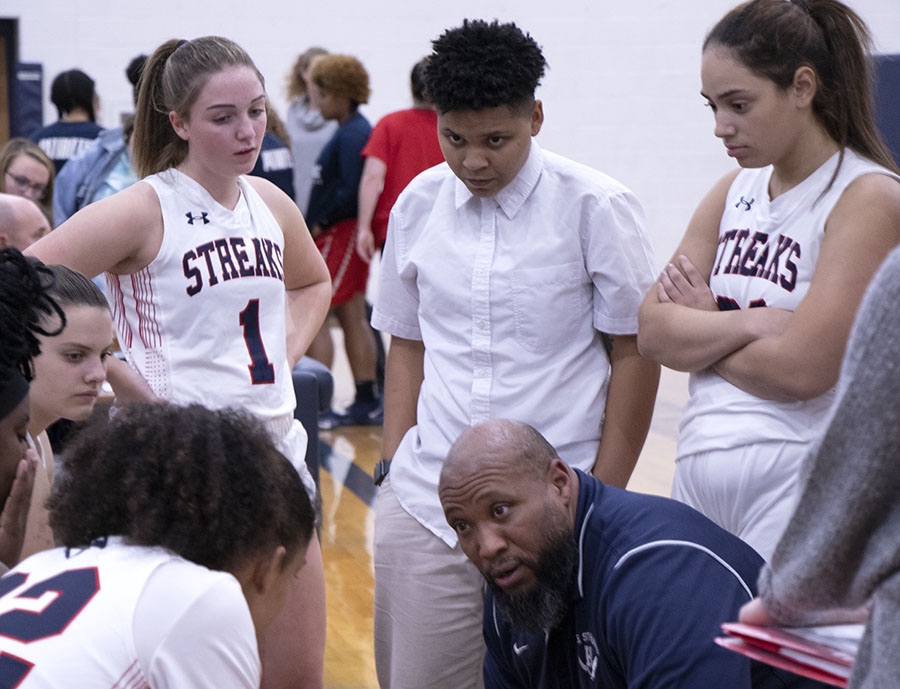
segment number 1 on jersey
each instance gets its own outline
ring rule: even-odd
[[[249,367],[252,384],[270,384],[275,382],[274,366],[269,362],[261,336],[259,318],[259,299],[251,299],[244,310],[240,314],[240,323],[243,328],[243,335],[252,363]]]

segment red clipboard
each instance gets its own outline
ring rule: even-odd
[[[778,627],[767,627],[737,623],[726,623],[721,626],[727,636],[715,638],[716,643],[723,647],[776,667],[838,687],[846,687],[855,656],[846,650],[812,640]]]

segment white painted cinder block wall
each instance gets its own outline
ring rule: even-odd
[[[47,93],[54,74],[78,66],[95,78],[102,101],[101,124],[112,127],[132,105],[123,67],[138,52],[148,52],[168,37],[188,38],[215,33],[233,38],[249,51],[266,77],[272,102],[282,113],[285,105],[284,82],[295,56],[313,43],[357,56],[369,69],[373,94],[363,112],[373,121],[390,111],[408,106],[408,71],[415,61],[430,51],[430,40],[468,16],[517,22],[540,42],[550,66],[538,95],[543,99],[546,121],[538,140],[544,147],[603,170],[630,186],[643,201],[658,262],[669,259],[694,207],[712,183],[733,164],[712,134],[712,120],[698,93],[700,45],[705,32],[734,4],[733,0],[461,0],[437,3],[426,0],[353,0],[308,2],[280,0],[119,0],[1,0],[0,16],[20,19],[20,60],[44,63],[45,122],[57,118]],[[900,53],[900,0],[848,0],[872,28],[879,53]]]

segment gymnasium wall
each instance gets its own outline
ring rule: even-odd
[[[430,51],[430,39],[467,17],[516,21],[542,44],[550,68],[539,91],[547,120],[538,140],[542,146],[605,171],[631,187],[643,201],[658,262],[668,260],[694,207],[714,180],[733,165],[712,133],[712,117],[699,95],[700,44],[706,31],[734,2],[730,0],[644,0],[637,2],[602,0],[459,0],[453,3],[416,0],[345,0],[336,3],[275,0],[154,0],[147,2],[92,0],[2,0],[0,16],[20,18],[20,61],[44,63],[45,123],[57,117],[48,97],[50,81],[59,71],[78,66],[95,78],[102,101],[101,124],[112,127],[132,105],[124,68],[130,58],[170,37],[189,38],[217,32],[235,39],[249,51],[265,75],[272,102],[282,113],[285,105],[284,82],[295,56],[313,43],[357,56],[370,71],[373,96],[363,111],[372,121],[389,111],[408,106],[408,72],[413,62]],[[873,30],[879,52],[900,54],[900,3],[896,0],[849,0]]]

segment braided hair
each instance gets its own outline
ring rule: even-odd
[[[14,394],[11,389],[22,390],[22,381],[30,381],[34,375],[32,359],[40,353],[40,341],[37,335],[54,336],[62,332],[66,323],[63,311],[52,295],[55,280],[51,271],[35,259],[24,257],[18,249],[9,247],[0,250],[0,417],[4,416],[22,397],[2,403],[6,395]],[[47,329],[50,323],[57,325],[56,329]]]

